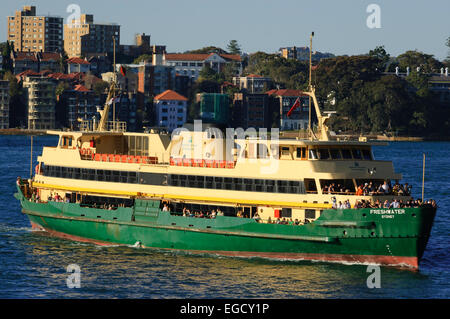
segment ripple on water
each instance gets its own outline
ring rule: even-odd
[[[392,268],[381,267],[381,289],[368,289],[366,282],[369,274],[366,265],[350,265],[305,261],[287,261],[256,258],[234,258],[182,252],[112,245],[104,246],[76,242],[45,236],[40,232],[32,231],[27,217],[20,213],[20,208],[13,196],[15,189],[15,177],[29,175],[29,166],[24,164],[23,157],[29,146],[29,138],[0,136],[0,166],[4,181],[0,186],[0,257],[0,298],[449,298],[449,229],[450,205],[448,201],[450,173],[441,168],[447,166],[450,155],[450,143],[391,143],[386,147],[374,147],[374,153],[377,159],[394,161],[395,171],[403,173],[404,180],[414,184],[414,196],[421,197],[422,151],[427,154],[425,195],[438,200],[439,208],[431,237],[419,273]],[[81,289],[70,289],[66,287],[67,267],[71,264],[78,264],[81,270]],[[35,156],[39,153],[42,146],[47,143],[56,143],[54,138],[40,137],[34,139]]]

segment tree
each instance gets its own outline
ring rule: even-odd
[[[399,67],[403,70],[407,70],[405,69],[410,66],[410,70],[416,70],[417,67],[420,67],[420,72],[431,73],[437,73],[443,65],[442,63],[433,57],[433,55],[429,55],[418,51],[412,51],[410,50],[398,56],[397,59],[399,63]]]
[[[60,71],[62,73],[66,73],[67,67],[67,62],[68,56],[65,50],[64,49],[62,53],[59,61]]]
[[[450,37],[448,37],[446,41],[446,45],[449,49],[447,57],[445,61],[448,64],[446,65],[450,64]]]
[[[99,96],[105,92],[105,91],[109,86],[108,82],[104,81],[99,81],[95,83],[94,82],[93,89],[94,93]]]
[[[217,73],[207,64],[205,64],[203,68],[200,70],[197,82],[208,81],[216,81],[217,79]]]
[[[22,88],[22,82],[18,82],[14,75],[10,70],[5,72],[4,79],[9,81],[9,93],[10,97],[9,106],[10,111],[9,122],[10,127],[18,127],[22,126],[25,127],[27,122],[27,108]]]
[[[374,50],[370,50],[368,55],[376,58],[380,60],[379,67],[378,67],[380,71],[386,71],[386,69],[390,60],[390,56],[386,51],[384,48],[384,46],[377,46]]]
[[[240,47],[237,41],[238,40],[231,40],[227,46],[227,49],[230,54],[241,55],[242,52]]]
[[[144,61],[152,61],[152,55],[150,54],[144,54],[142,55],[141,55],[133,61],[133,64],[138,64]]]
[[[199,54],[207,54],[211,53],[224,54],[228,54],[228,52],[219,47],[212,46],[208,46],[200,49],[195,50],[187,51],[184,53]]]
[[[13,44],[10,44],[9,41],[5,41],[7,42],[0,43],[0,54],[2,54],[3,58],[3,63],[2,67],[4,71],[8,71],[13,72],[13,64],[11,58],[11,52],[12,52],[14,48]]]
[[[58,96],[62,95],[64,91],[68,89],[69,87],[69,86],[66,82],[62,81],[60,81],[56,87],[55,91],[55,95]]]

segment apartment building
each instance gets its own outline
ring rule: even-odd
[[[233,105],[231,117],[233,124],[237,127],[241,127],[245,129],[250,128],[265,128],[270,129],[272,120],[269,113],[269,97],[267,94],[255,93],[256,94],[250,93],[242,92],[240,93],[235,93],[233,99]]]
[[[14,49],[18,51],[41,52],[39,51],[50,52],[62,52],[63,46],[63,18],[56,16],[36,16],[36,6],[24,6],[22,10],[17,10],[14,16],[8,16],[7,21],[7,40],[14,44]]]
[[[10,101],[9,92],[9,81],[5,80],[0,80],[0,129],[5,129],[9,128],[9,99]]]
[[[29,52],[13,51],[12,50],[11,55],[12,65],[13,63],[14,74],[19,74],[25,71],[30,70],[34,71],[35,72],[39,72],[39,62],[38,57],[37,57],[35,52]]]
[[[173,67],[164,65],[154,65],[144,62],[139,65],[138,70],[138,91],[148,97],[148,96],[157,95],[165,91],[173,88],[175,79],[175,71]]]
[[[36,76],[27,76],[23,82],[23,87],[26,93],[28,110],[28,129],[51,129],[55,128],[55,109],[56,99],[55,92],[56,84],[54,80],[47,78]]]
[[[73,130],[79,130],[80,120],[92,120],[94,116],[98,115],[97,108],[101,104],[100,97],[91,90],[80,84],[76,84],[71,90],[65,90],[60,98],[63,102],[59,104],[64,106],[64,110],[57,110],[58,119],[62,125],[68,127]]]
[[[39,71],[43,71],[47,70],[53,72],[63,72],[65,71],[62,66],[61,61],[62,58],[61,53],[55,52],[38,52],[37,55],[39,62]]]
[[[119,51],[120,39],[120,25],[112,23],[94,23],[94,17],[90,14],[81,14],[79,21],[75,20],[69,21],[64,27],[64,49],[69,57],[85,57],[89,54],[100,53],[114,53],[114,43],[113,36],[115,39],[115,45]]]
[[[265,77],[255,74],[251,74],[244,77],[233,77],[232,81],[235,86],[239,87],[240,90],[244,90],[248,93],[253,94],[264,93],[268,91],[268,90],[272,88],[273,82],[270,77]]]
[[[174,91],[170,90],[166,90],[166,91],[154,97],[154,108],[156,112],[156,116],[155,123],[158,127],[162,127],[166,128],[170,132],[175,129],[183,126],[187,119],[187,103],[188,99]]]

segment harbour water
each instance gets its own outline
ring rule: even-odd
[[[277,260],[230,258],[115,246],[104,247],[54,238],[32,231],[28,219],[21,213],[19,203],[13,196],[17,176],[28,177],[30,173],[30,136],[0,136],[0,298],[450,298],[450,256],[449,251],[450,227],[448,221],[450,217],[450,142],[392,142],[387,146],[374,148],[375,159],[392,160],[396,171],[403,174],[403,181],[413,185],[413,197],[421,198],[422,168],[422,153],[426,154],[425,198],[434,198],[439,206],[431,236],[418,272],[381,266],[380,288],[368,288],[367,283],[367,265],[348,265],[306,261],[290,262]],[[71,264],[77,264],[80,268],[81,287],[69,289],[66,283],[67,267]],[[34,138],[34,161],[41,152],[43,145],[56,145],[56,137],[43,136]]]

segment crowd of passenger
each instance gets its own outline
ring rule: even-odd
[[[337,183],[326,184],[322,189],[322,194],[348,194],[353,193],[358,196],[368,196],[383,195],[406,196],[410,196],[412,186],[407,183],[403,184],[396,183],[392,186],[390,182],[385,181],[379,184],[376,184],[371,181],[361,184],[357,187],[356,192],[351,192],[349,188],[341,184]]]
[[[376,201],[370,200],[357,200],[353,207],[354,209],[367,208],[383,208],[387,209],[406,208],[416,207],[427,206],[429,205],[433,207],[437,207],[436,201],[431,199],[423,202],[419,199],[415,199],[411,198],[410,200],[399,200],[395,199],[392,201],[385,200],[383,202],[377,199]],[[350,209],[351,207],[349,200],[341,201],[337,202],[335,196],[332,199],[332,209]]]

